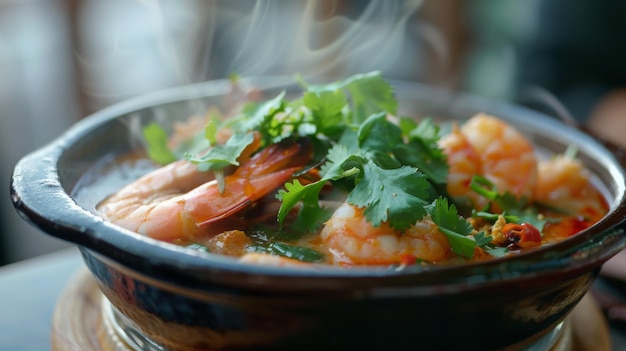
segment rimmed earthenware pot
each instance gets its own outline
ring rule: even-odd
[[[333,268],[308,270],[240,264],[233,259],[167,244],[130,232],[103,220],[94,213],[94,205],[123,180],[104,177],[106,170],[130,152],[140,152],[143,147],[136,137],[137,130],[155,120],[164,125],[205,111],[210,107],[228,108],[232,101],[243,98],[248,86],[269,98],[284,89],[297,89],[290,78],[262,77],[243,81],[240,93],[233,93],[229,81],[220,80],[168,90],[115,105],[82,120],[50,144],[24,157],[15,167],[11,185],[11,198],[22,217],[49,235],[71,242],[79,247],[85,262],[115,313],[140,334],[149,339],[151,347],[173,350],[246,349],[336,349],[343,346],[352,349],[389,349],[409,346],[426,350],[485,350],[521,348],[538,342],[555,331],[567,315],[588,290],[603,263],[624,248],[625,182],[620,151],[574,128],[534,111],[505,103],[404,82],[393,82],[402,114],[462,120],[480,112],[492,114],[509,121],[523,131],[538,148],[548,152],[561,152],[573,143],[586,166],[593,171],[610,204],[610,212],[595,225],[562,242],[510,258],[455,266],[411,267],[400,270],[345,269]],[[94,186],[105,181],[112,187]]]

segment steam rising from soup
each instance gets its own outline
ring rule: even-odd
[[[305,77],[323,78],[345,76],[364,71],[379,70],[391,79],[425,80],[434,71],[450,64],[451,53],[448,40],[436,21],[436,16],[429,12],[428,3],[418,0],[392,1],[340,1],[334,0],[312,1],[203,1],[165,2],[153,0],[90,2],[80,5],[79,16],[84,22],[81,29],[79,60],[85,84],[83,89],[94,110],[132,96],[168,87],[227,77],[234,72],[242,76],[273,75],[290,75],[297,71]]]

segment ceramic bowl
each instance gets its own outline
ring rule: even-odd
[[[94,214],[94,207],[112,188],[93,186],[104,181],[119,187],[120,179],[104,179],[107,167],[115,167],[119,159],[131,152],[141,152],[143,147],[136,137],[137,128],[156,120],[165,125],[201,112],[212,106],[224,108],[247,94],[233,95],[229,81],[220,80],[171,89],[118,104],[87,117],[50,144],[24,157],[15,167],[11,185],[11,194],[14,205],[23,218],[50,235],[76,244],[118,321],[148,341],[151,348],[168,350],[309,349],[389,349],[409,346],[429,350],[490,350],[533,345],[551,335],[588,290],[603,263],[624,248],[625,184],[621,152],[577,129],[534,111],[505,103],[406,82],[393,82],[402,114],[461,120],[482,111],[503,118],[522,130],[539,149],[549,152],[562,152],[570,144],[576,145],[581,159],[595,175],[608,200],[610,212],[595,225],[562,242],[514,257],[454,266],[412,267],[401,270],[346,269],[334,268],[310,270],[240,264],[231,258],[192,250],[147,238],[107,222]],[[246,80],[244,86],[268,97],[274,97],[279,91],[296,89],[289,77],[262,77]]]

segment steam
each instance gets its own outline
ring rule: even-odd
[[[187,72],[183,70],[182,63],[182,56],[177,54],[177,49],[174,43],[174,38],[170,36],[172,33],[166,29],[167,27],[164,22],[165,15],[162,7],[159,1],[151,0],[137,0],[141,5],[145,7],[155,33],[159,33],[156,37],[156,44],[165,59],[170,65],[174,74],[180,77],[181,82],[191,81],[191,78]]]
[[[233,20],[231,25],[225,24],[225,35],[216,41],[221,53],[232,53],[233,59],[226,68],[226,72],[236,72],[243,76],[268,75],[292,75],[296,73],[311,77],[346,75],[372,70],[379,70],[397,75],[401,74],[414,73],[420,64],[420,50],[417,39],[417,23],[413,20],[423,1],[375,1],[358,3],[350,2],[354,8],[340,8],[343,4],[338,1],[279,2],[267,0],[256,1],[254,8],[248,13],[233,13],[228,17]]]
[[[431,67],[432,63],[447,64],[448,44],[439,30],[420,17],[423,0],[381,0],[359,1],[321,0],[295,1],[202,0],[176,1],[150,0],[110,0],[105,2],[83,2],[79,11],[80,42],[79,59],[84,94],[93,111],[123,99],[161,89],[227,77],[234,73],[243,76],[280,75],[291,76],[299,74],[306,78],[345,77],[355,73],[376,70],[382,71],[385,78],[420,80]]]
[[[524,101],[535,105],[542,106],[551,110],[553,114],[566,124],[576,128],[579,124],[569,111],[555,95],[543,88],[536,86],[531,86],[522,91],[522,96]]]

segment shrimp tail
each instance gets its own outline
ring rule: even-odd
[[[215,187],[214,181],[196,189],[189,194],[188,200],[196,196],[209,200],[188,201],[187,213],[194,213],[195,222],[199,226],[206,225],[226,218],[236,213],[250,204],[260,199],[284,184],[310,160],[311,150],[309,146],[291,142],[289,145],[272,145],[256,154],[247,162],[240,167],[232,175],[225,177],[225,189],[223,193],[219,194],[214,191]]]
[[[212,199],[224,205],[218,212],[204,212],[209,217],[201,216],[196,217],[196,222],[198,226],[210,224],[226,218],[238,212],[250,204],[258,200],[287,182],[301,167],[293,167],[250,179],[246,178],[227,178],[225,189],[232,188],[239,189],[243,189],[244,193],[225,193],[219,198]]]

